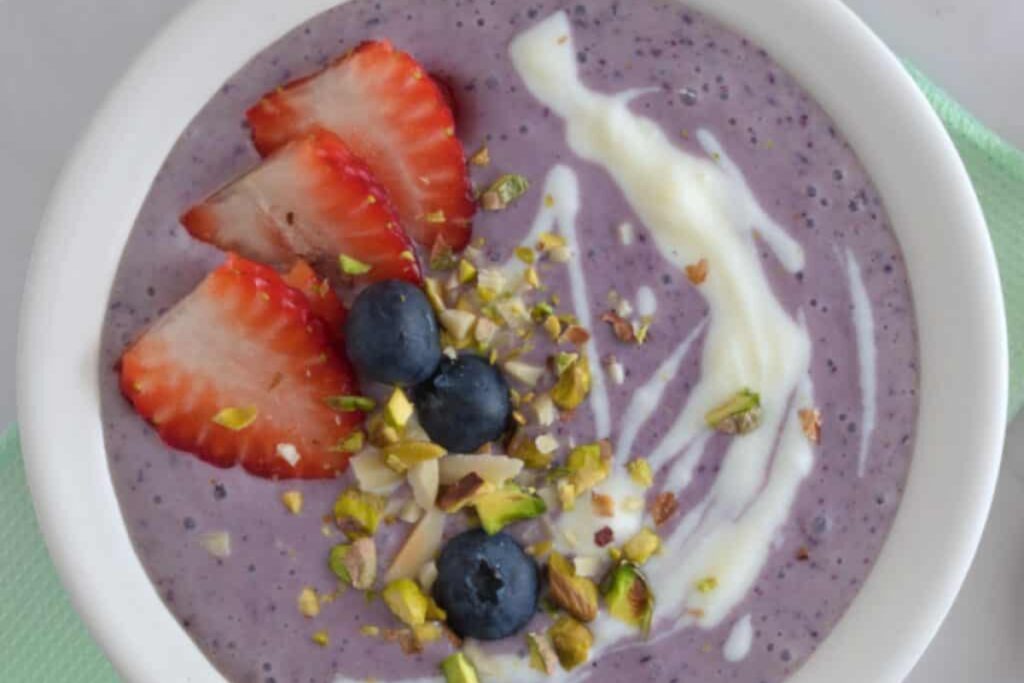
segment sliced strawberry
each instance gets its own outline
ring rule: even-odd
[[[412,243],[401,228],[386,193],[376,182],[364,163],[334,134],[318,128],[285,145],[255,168],[184,214],[181,221],[194,237],[257,261],[281,267],[289,267],[297,257],[336,270],[339,254],[344,254],[373,267],[363,278],[369,280],[402,279],[419,284],[421,278]]]
[[[303,293],[308,301],[312,311],[326,323],[332,333],[332,337],[339,335],[347,315],[346,309],[335,293],[328,279],[319,277],[313,268],[307,262],[300,259],[295,262],[292,267],[283,277],[285,283]]]
[[[392,198],[406,231],[420,243],[430,247],[441,234],[448,245],[460,251],[469,241],[474,210],[463,147],[454,134],[454,117],[439,86],[412,57],[383,40],[364,43],[322,71],[270,92],[247,112],[254,142],[261,153],[267,154],[318,124],[336,132],[359,157],[363,158]]]
[[[312,313],[309,303],[269,268],[229,254],[228,260],[142,335],[121,357],[120,387],[137,411],[155,426],[163,440],[172,447],[192,453],[214,466],[225,468],[239,464],[256,476],[282,478],[329,478],[345,468],[349,456],[335,447],[361,423],[361,414],[334,412],[324,401],[330,396],[358,394],[353,373],[346,359],[333,349],[322,321]],[[224,419],[228,408],[255,418],[245,426]],[[288,459],[297,453],[300,458],[292,465]]]

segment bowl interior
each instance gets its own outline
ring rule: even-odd
[[[896,59],[839,1],[689,0],[691,5],[763,45],[826,109],[850,141],[883,196],[910,273],[920,333],[920,414],[914,458],[904,499],[888,541],[868,581],[830,637],[792,679],[793,683],[900,681],[927,645],[953,600],[976,548],[994,489],[1005,421],[1007,357],[1001,293],[992,250],[970,182],[939,122]],[[127,681],[219,680],[219,676],[162,604],[131,548],[107,470],[99,408],[97,359],[108,291],[134,218],[157,171],[184,127],[221,84],[256,52],[299,23],[337,3],[333,0],[199,0],[178,17],[139,59],[103,107],[66,168],[51,202],[33,256],[23,304],[18,364],[19,416],[29,478],[47,544],[77,609]]]

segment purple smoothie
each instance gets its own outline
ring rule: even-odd
[[[326,591],[336,583],[324,559],[341,534],[325,535],[320,520],[349,481],[275,482],[253,478],[240,470],[220,470],[166,447],[122,398],[113,366],[131,338],[189,292],[223,258],[219,252],[190,238],[176,220],[182,211],[258,161],[244,122],[244,111],[268,89],[316,69],[362,40],[385,37],[409,52],[454,89],[459,135],[470,152],[488,143],[493,166],[471,171],[478,186],[505,172],[524,174],[538,189],[551,165],[566,162],[578,172],[584,202],[577,222],[595,320],[601,314],[608,289],[630,294],[645,284],[657,293],[658,309],[648,344],[615,348],[628,376],[622,386],[610,386],[612,415],[622,414],[633,391],[704,317],[707,307],[680,267],[662,257],[616,186],[601,169],[578,160],[565,143],[563,123],[530,97],[508,59],[508,41],[537,21],[562,8],[572,17],[581,75],[590,87],[611,92],[653,85],[661,89],[636,100],[634,110],[655,120],[686,150],[701,154],[688,132],[708,128],[743,172],[763,207],[799,241],[808,257],[805,270],[792,276],[764,249],[764,265],[777,295],[792,315],[802,310],[813,340],[812,377],[824,428],[815,463],[758,583],[734,616],[751,613],[755,631],[751,654],[737,664],[725,661],[721,651],[733,619],[710,631],[692,628],[652,647],[630,647],[590,662],[590,681],[728,681],[770,683],[783,680],[807,658],[840,618],[873,565],[897,510],[910,460],[917,409],[917,340],[910,290],[900,251],[876,191],[850,148],[820,107],[756,45],[679,5],[646,0],[522,3],[466,0],[355,0],[301,25],[258,55],[222,87],[184,132],[159,173],[128,241],[113,288],[102,350],[103,416],[112,477],[135,548],[160,595],[185,629],[225,677],[238,682],[331,681],[338,675],[381,680],[436,675],[438,661],[452,650],[446,642],[433,644],[420,655],[404,656],[395,644],[360,635],[361,625],[393,623],[384,605],[351,591],[325,607],[315,622],[304,619],[296,610],[296,597],[307,584]],[[850,250],[859,262],[873,308],[878,362],[877,417],[864,476],[856,474],[862,407],[850,294],[838,251]],[[505,212],[477,214],[474,234],[487,239],[487,257],[503,262],[524,237],[542,200],[537,188]],[[714,438],[681,502],[684,509],[707,493],[722,455],[724,439]],[[700,373],[699,353],[692,353],[665,395],[666,406],[681,406]],[[228,559],[214,559],[198,542],[202,532],[230,531],[234,551]],[[638,454],[652,449],[676,412],[658,413],[634,445]],[[593,418],[585,409],[559,429],[560,439],[592,440]],[[409,528],[398,522],[377,534],[386,560]],[[280,493],[295,488],[305,495],[305,513],[292,517],[279,503]],[[616,228],[625,220],[637,227],[637,245],[623,250]],[[596,342],[604,349],[616,344],[609,327],[595,323]],[[544,282],[566,296],[565,273],[551,269]],[[329,647],[314,646],[310,635],[323,628],[331,634]],[[520,649],[521,637],[504,647]]]

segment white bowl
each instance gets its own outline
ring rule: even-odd
[[[890,536],[871,575],[843,619],[790,683],[900,682],[927,646],[950,606],[973,558],[992,498],[1002,446],[1007,394],[1007,353],[1003,305],[995,260],[978,203],[959,159],[941,124],[892,53],[838,0],[691,0],[690,4],[759,42],[812,93],[844,131],[881,193],[904,252],[915,299],[921,346],[920,414],[914,457],[905,496]],[[99,347],[108,294],[125,241],[156,172],[186,124],[223,82],[255,53],[299,23],[337,3],[333,0],[199,0],[182,13],[139,59],[101,109],[62,175],[38,237],[24,296],[18,364],[19,415],[26,466],[43,534],[74,604],[123,677],[129,681],[199,681],[222,680],[163,605],[135,555],[118,508],[105,457],[99,402]]]

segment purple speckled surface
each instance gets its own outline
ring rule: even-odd
[[[470,151],[488,141],[494,165],[472,171],[480,184],[504,171],[524,173],[538,185],[552,164],[566,162],[580,174],[584,206],[578,222],[596,314],[610,287],[631,296],[644,283],[656,290],[659,307],[649,344],[615,350],[631,377],[611,392],[612,414],[621,414],[632,390],[704,315],[705,305],[677,264],[667,262],[643,236],[628,250],[619,245],[614,227],[625,219],[641,225],[604,172],[575,158],[564,143],[562,124],[526,94],[507,57],[506,45],[515,34],[556,9],[567,9],[573,18],[581,72],[591,86],[609,90],[656,85],[663,91],[639,98],[635,109],[656,119],[682,146],[698,151],[681,133],[707,127],[744,172],[762,204],[805,247],[808,267],[794,278],[766,252],[764,264],[775,290],[791,311],[803,310],[814,341],[813,378],[824,426],[816,467],[804,486],[776,551],[738,615],[751,612],[755,628],[754,648],[744,661],[729,665],[720,654],[731,620],[715,631],[689,630],[655,647],[629,649],[593,662],[591,680],[776,682],[785,679],[827,635],[858,590],[883,543],[899,502],[911,451],[916,414],[917,344],[909,286],[896,242],[874,189],[850,149],[818,106],[757,47],[673,3],[646,0],[524,3],[458,0],[354,0],[289,33],[234,76],[189,126],[161,170],[126,248],[113,290],[102,353],[103,410],[112,477],[137,551],[168,607],[221,671],[234,682],[330,681],[337,675],[380,679],[433,674],[448,645],[433,645],[418,657],[405,657],[395,645],[359,636],[359,625],[391,623],[382,604],[351,593],[328,605],[314,622],[297,613],[294,599],[305,584],[328,590],[334,583],[323,558],[339,537],[323,537],[320,520],[344,482],[275,483],[213,468],[164,446],[119,395],[113,366],[130,337],[189,291],[221,258],[214,250],[191,240],[176,220],[183,209],[257,161],[241,114],[265,90],[310,71],[363,39],[384,36],[410,52],[454,87],[460,136]],[[874,309],[878,355],[878,418],[864,478],[856,477],[861,402],[850,302],[836,248],[850,248],[859,260]],[[524,236],[541,199],[536,192],[505,213],[480,215],[475,228],[500,258]],[[683,501],[684,507],[707,491],[722,450],[713,443]],[[212,558],[197,543],[201,532],[230,530],[235,552],[223,562]],[[666,406],[681,405],[699,370],[695,353],[666,393]],[[277,497],[288,487],[305,493],[306,512],[297,518],[286,514]],[[635,445],[637,454],[649,449],[675,412],[660,413]],[[585,440],[593,421],[582,411],[566,428]],[[309,637],[321,627],[330,631],[331,646],[318,649]],[[381,535],[392,548],[407,532],[399,523]],[[553,269],[544,281],[564,293],[566,281]],[[610,331],[595,329],[601,349],[613,347]],[[803,545],[811,552],[807,562],[795,559]]]

